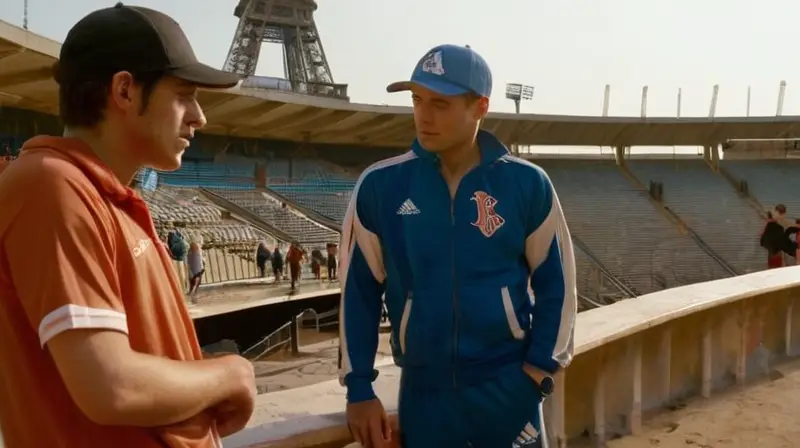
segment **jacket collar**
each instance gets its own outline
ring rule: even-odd
[[[483,130],[479,130],[477,136],[477,142],[481,152],[481,165],[488,165],[498,160],[509,153],[508,149],[495,135],[488,131]],[[438,156],[434,153],[427,150],[421,145],[418,139],[415,139],[412,145],[412,150],[418,158],[429,160],[438,160]]]

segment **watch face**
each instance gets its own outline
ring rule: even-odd
[[[540,389],[543,396],[549,396],[554,390],[554,382],[552,377],[544,377],[540,383]]]

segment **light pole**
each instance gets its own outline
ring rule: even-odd
[[[523,100],[532,100],[534,92],[534,87],[517,83],[506,83],[506,98],[514,101],[516,114],[520,114],[520,105]],[[515,143],[512,147],[514,153],[519,154],[519,145]],[[514,135],[516,139],[518,136]]]
[[[524,100],[532,100],[534,92],[534,87],[517,83],[506,83],[506,98],[515,102],[515,110],[518,115],[520,112],[520,103]]]

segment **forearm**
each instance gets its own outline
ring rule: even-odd
[[[223,401],[235,393],[226,379],[235,375],[230,362],[223,357],[197,361],[176,361],[149,355],[136,353],[130,359],[117,373],[117,379],[112,386],[114,390],[109,391],[115,399],[110,408],[114,424],[146,427],[170,425],[186,420]]]
[[[378,346],[378,337],[382,305],[381,296],[384,288],[373,277],[360,251],[356,249],[348,270],[341,307],[342,313],[340,321],[340,340],[342,355],[341,369],[340,373],[348,390],[348,401],[353,402],[363,401],[375,397],[371,382],[375,379],[373,369]]]
[[[194,416],[233,395],[245,373],[242,366],[245,362],[234,362],[238,358],[226,357],[200,361],[178,361],[131,351],[126,334],[104,331],[68,331],[57,336],[48,342],[48,347],[70,394],[77,406],[92,420],[101,424],[131,426],[161,426],[180,422]]]
[[[554,239],[547,257],[531,277],[531,285],[536,299],[532,312],[532,323],[530,345],[526,358],[526,362],[538,369],[551,374],[568,364],[571,360],[576,309],[574,262],[571,245],[563,243],[560,248],[558,239]]]
[[[372,384],[375,376],[373,372],[378,345],[378,333],[380,322],[380,307],[377,312],[373,309],[352,310],[345,313],[350,318],[343,327],[344,338],[340,339],[343,359],[342,368],[345,379],[345,383],[348,388],[348,401],[355,402],[371,399],[375,396]]]

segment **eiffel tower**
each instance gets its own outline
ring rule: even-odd
[[[283,51],[283,61],[284,77],[289,82],[266,86],[254,79],[252,83],[245,82],[244,86],[274,88],[315,95],[333,96],[346,98],[346,85],[335,85],[313,15],[318,6],[314,0],[240,0],[233,13],[239,20],[224,66],[224,70],[252,77],[255,72],[262,42],[281,44]]]

